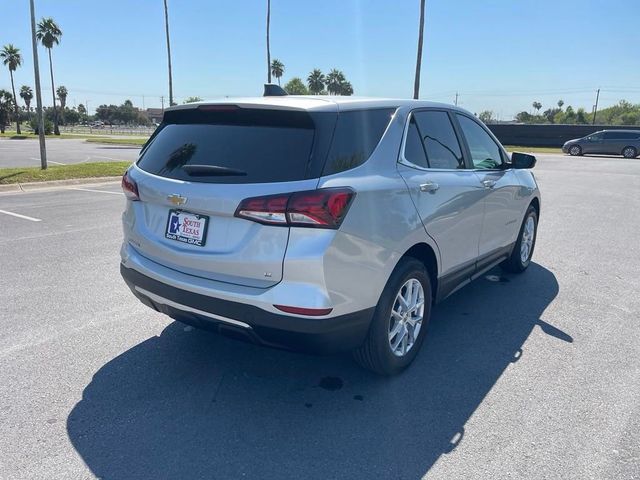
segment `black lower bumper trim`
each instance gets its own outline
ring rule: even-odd
[[[236,338],[274,347],[316,353],[330,353],[354,349],[363,343],[375,308],[371,308],[333,318],[312,318],[283,315],[267,312],[255,306],[207,296],[176,288],[155,280],[121,264],[120,269],[124,280],[135,295],[146,305],[179,321],[196,327],[214,331]],[[135,286],[178,304],[248,324],[250,329],[230,324],[202,315],[182,310],[156,301],[137,290]]]

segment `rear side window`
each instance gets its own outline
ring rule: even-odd
[[[452,169],[465,168],[463,157],[453,126],[447,113],[443,111],[419,111],[414,113],[426,152],[428,163],[430,168],[444,169]]]
[[[328,143],[335,121],[335,113],[315,114],[319,117],[314,119],[308,112],[293,111],[248,109],[226,106],[217,111],[181,110],[169,111],[165,116],[165,122],[143,152],[138,164],[141,169],[154,174],[170,178],[195,182],[220,183],[257,183],[295,181],[319,176],[322,165]],[[220,167],[217,172],[209,167]]]
[[[378,144],[391,119],[395,109],[390,108],[356,111],[347,111],[339,113],[331,146],[323,174],[328,175],[352,169],[364,163],[370,156]]]
[[[422,145],[421,135],[416,123],[415,117],[412,115],[409,124],[404,150],[404,158],[414,165],[425,168],[428,168],[429,166],[423,144]]]
[[[640,137],[640,132],[637,133],[633,132],[604,132],[604,138],[610,140],[625,140],[636,139]]]

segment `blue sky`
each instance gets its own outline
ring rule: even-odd
[[[427,0],[421,98],[453,103],[456,90],[460,93],[459,104],[475,113],[489,108],[501,119],[509,119],[520,110],[530,110],[534,99],[543,103],[543,110],[562,98],[566,104],[591,110],[597,87],[602,87],[600,103],[604,107],[624,98],[640,104],[640,0]],[[325,0],[321,2],[303,2],[299,0],[272,0],[271,54],[285,63],[284,82],[294,76],[306,77],[312,68],[343,70],[358,95],[411,97],[416,53],[419,0]],[[69,90],[69,106],[88,101],[91,111],[100,103],[122,103],[127,97],[140,106],[160,106],[160,96],[168,96],[162,0],[36,0],[36,16],[53,16],[64,32],[61,44],[53,50],[56,85],[64,84]],[[169,0],[174,76],[174,93],[179,103],[190,94],[212,99],[218,96],[259,95],[266,77],[265,42],[266,0]],[[16,73],[16,83],[34,85],[29,23],[28,1],[4,1],[0,45],[12,43],[21,48],[25,64]],[[45,50],[39,50],[43,88],[50,84]],[[10,87],[8,71],[0,69],[0,89]],[[45,104],[51,103],[50,87],[43,91]]]

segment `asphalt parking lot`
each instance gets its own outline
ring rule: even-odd
[[[89,143],[82,139],[47,139],[46,144],[48,162],[53,165],[61,165],[91,162],[126,161],[133,161],[137,159],[140,150],[139,146],[112,145]],[[31,139],[23,140],[0,139],[0,167],[40,167],[39,141]]]
[[[0,287],[0,478],[315,478],[419,479],[491,478],[640,479],[640,204],[640,160],[540,155],[535,171],[543,196],[539,237],[531,268],[523,275],[504,275],[499,268],[437,305],[422,352],[410,369],[397,378],[378,378],[356,366],[348,356],[316,357],[263,348],[187,328],[141,305],[119,278],[120,216],[124,201],[117,184],[98,185],[0,195]]]

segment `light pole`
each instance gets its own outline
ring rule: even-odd
[[[36,34],[35,11],[34,0],[30,0],[31,32],[32,30],[32,43],[34,67],[36,98],[36,107],[38,122],[38,128],[41,163],[41,169],[47,169],[45,137],[44,127],[45,129],[44,115],[42,105],[41,90],[38,58]]]
[[[173,94],[172,71],[171,55],[170,44],[169,23],[168,16],[168,11],[167,0],[164,0],[164,9],[165,23],[166,37],[167,51],[168,63],[169,85],[169,106],[173,106]]]
[[[419,33],[418,42],[417,57],[415,74],[414,85],[414,93],[413,98],[418,100],[419,94],[421,69],[422,57],[423,43],[424,27],[425,5],[425,0],[420,0],[420,16]]]

